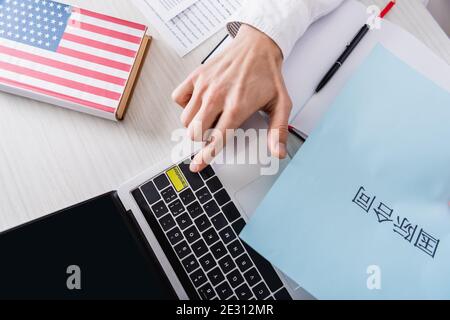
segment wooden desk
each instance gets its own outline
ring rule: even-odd
[[[169,156],[173,144],[170,140],[172,131],[180,126],[179,118],[181,111],[170,99],[171,92],[199,63],[225,33],[221,32],[182,60],[164,43],[155,29],[151,27],[150,31],[155,38],[125,122],[115,123],[6,94],[0,93],[0,172],[0,230],[4,230],[108,191],[114,190],[125,181],[152,165]],[[400,0],[398,9],[390,16],[391,20],[410,31],[450,64],[450,40],[418,0]],[[118,0],[69,0],[71,4],[146,23],[142,15],[128,1]],[[374,2],[381,6],[386,2],[382,0],[363,0],[367,5]]]

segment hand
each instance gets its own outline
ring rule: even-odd
[[[282,67],[283,59],[281,50],[273,40],[263,33],[247,25],[243,25],[238,34],[229,47],[225,51],[205,65],[198,68],[174,91],[172,97],[175,102],[185,109],[180,119],[187,128],[191,139],[195,141],[206,141],[205,133],[214,128],[206,146],[198,153],[192,162],[190,169],[194,172],[201,172],[222,149],[227,137],[226,133],[227,129],[237,129],[253,114],[262,109],[270,116],[268,143],[272,155],[279,158],[285,158],[287,154],[286,147],[288,135],[288,120],[292,107],[292,103],[287,91],[282,74]]]

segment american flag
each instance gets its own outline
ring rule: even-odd
[[[147,28],[142,25],[56,2],[47,0],[0,0],[0,84],[39,95],[47,96],[74,105],[115,114],[118,107],[139,49]]]

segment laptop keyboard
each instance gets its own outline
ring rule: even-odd
[[[269,262],[240,240],[238,236],[246,224],[240,213],[211,166],[199,174],[190,173],[188,163],[181,163],[141,186],[131,193],[139,206],[177,275],[190,298],[206,300],[291,300],[290,296],[276,272]]]

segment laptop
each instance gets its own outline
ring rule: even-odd
[[[0,250],[2,257],[0,268],[0,298],[114,299],[249,300],[285,300],[311,297],[276,270],[262,257],[239,238],[239,234],[254,211],[278,176],[261,176],[262,164],[213,164],[199,174],[190,173],[189,166],[192,157],[188,155],[175,162],[171,159],[150,169],[127,182],[115,191],[0,234]],[[252,128],[265,128],[266,123],[262,116],[256,114],[246,125]],[[235,151],[233,157],[247,151],[252,143],[257,143],[257,139],[249,139],[247,146]],[[281,163],[280,173],[287,164],[287,160]]]

